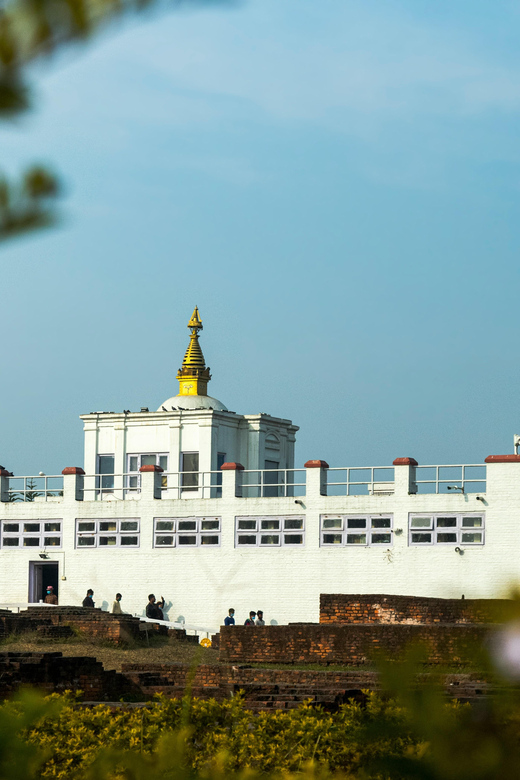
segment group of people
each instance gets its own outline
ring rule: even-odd
[[[262,609],[257,611],[250,611],[249,616],[244,623],[245,626],[264,626],[265,622],[263,618],[263,613]],[[230,626],[235,625],[235,612],[234,608],[230,608],[224,622],[224,626]]]
[[[163,596],[157,602],[154,594],[149,594],[148,598],[148,602],[146,606],[146,617],[159,620],[164,620],[164,612],[165,600]],[[111,614],[123,614],[121,603],[122,595],[121,593],[117,593],[111,609]],[[95,603],[93,599],[94,593],[93,589],[88,589],[86,596],[83,600],[82,606],[86,608],[95,608]],[[47,602],[50,603],[57,603],[57,599],[56,602]]]
[[[146,617],[151,619],[164,620],[164,614],[163,612],[165,604],[165,600],[163,596],[161,596],[161,599],[157,602],[154,594],[149,594],[148,599],[148,603],[146,607]]]

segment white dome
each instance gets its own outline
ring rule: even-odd
[[[196,395],[178,395],[168,399],[161,405],[157,411],[167,411],[207,409],[218,411],[227,411],[227,407],[221,402],[213,397]]]

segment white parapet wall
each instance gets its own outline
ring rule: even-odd
[[[520,579],[520,459],[517,455],[488,458],[485,491],[462,493],[462,482],[446,493],[416,493],[416,467],[411,459],[397,459],[393,481],[380,480],[375,474],[364,495],[327,495],[327,465],[320,461],[309,461],[305,470],[303,495],[274,495],[295,490],[278,490],[266,479],[258,497],[241,497],[243,478],[241,467],[228,463],[214,497],[202,498],[197,491],[181,493],[181,498],[165,497],[163,473],[155,466],[141,473],[137,492],[101,495],[94,480],[83,476],[81,469],[65,469],[62,495],[36,496],[41,500],[9,501],[9,474],[1,472],[0,602],[32,601],[54,576],[60,604],[81,604],[88,588],[93,588],[95,605],[110,609],[116,592],[121,592],[124,612],[143,614],[149,592],[165,598],[167,619],[202,626],[221,626],[230,607],[234,607],[237,622],[244,622],[250,610],[263,609],[265,622],[319,621],[319,593],[379,593],[456,598],[504,597]]]

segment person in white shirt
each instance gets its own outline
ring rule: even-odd
[[[259,610],[257,612],[257,616],[255,622],[255,626],[263,626],[265,625],[265,621],[263,619],[263,611]]]

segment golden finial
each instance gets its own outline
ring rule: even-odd
[[[197,306],[195,306],[192,316],[188,324],[187,328],[196,328],[199,330],[203,329],[202,321],[201,321]]]
[[[180,386],[179,395],[207,395],[207,383],[211,378],[209,368],[206,367],[204,357],[198,339],[198,331],[203,329],[202,321],[196,306],[187,327],[191,329],[190,341],[184,357],[182,365],[177,374]]]

